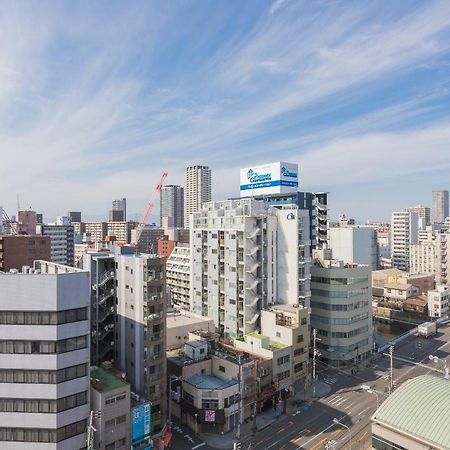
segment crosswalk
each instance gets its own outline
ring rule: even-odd
[[[354,405],[354,402],[349,403],[348,401],[349,399],[344,397],[344,396],[337,394],[328,399],[327,403],[331,406],[335,408],[339,407],[340,409],[346,411],[348,414],[348,410]]]
[[[325,375],[322,380],[323,381],[327,384],[330,385],[335,384],[337,382],[337,378],[331,375]]]

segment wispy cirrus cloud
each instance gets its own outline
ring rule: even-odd
[[[53,5],[49,2],[3,3],[0,24],[0,63],[0,202],[12,210],[17,190],[35,207],[51,215],[79,208],[90,214],[106,212],[113,197],[126,195],[133,211],[142,209],[161,171],[168,168],[172,182],[181,182],[183,166],[194,162],[210,164],[216,174],[215,190],[217,197],[237,194],[236,169],[241,165],[279,159],[297,160],[304,171],[305,188],[330,189],[337,200],[343,188],[340,173],[349,165],[345,183],[358,183],[363,191],[380,167],[375,164],[378,146],[408,161],[401,171],[387,164],[382,177],[394,179],[422,171],[430,173],[446,166],[446,118],[450,116],[448,81],[450,77],[450,5],[446,2],[411,1],[392,4],[353,2],[227,2],[213,7],[205,1],[190,6],[183,2],[157,3],[136,2],[130,7],[102,2]],[[424,146],[438,154],[433,165],[422,162]],[[321,180],[315,172],[327,175]]]

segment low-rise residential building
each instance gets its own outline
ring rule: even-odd
[[[450,382],[442,377],[427,375],[422,375],[407,381],[398,388],[385,400],[372,417],[372,448],[379,450],[393,449],[430,450],[444,450],[450,448],[450,433],[448,432],[449,418],[448,406],[450,402]]]
[[[272,375],[278,391],[295,386],[299,388],[305,385],[307,376],[308,340],[308,309],[298,305],[273,305],[270,309],[261,311],[261,333],[254,332],[246,335],[240,340],[234,340],[235,347],[250,354],[272,360]]]
[[[97,450],[125,450],[130,448],[131,427],[130,418],[131,399],[130,394],[130,385],[122,378],[121,374],[115,371],[101,367],[92,366],[90,374],[91,378],[90,398],[91,400],[91,410],[95,412],[99,411],[101,414],[94,414],[93,418],[94,436],[93,448]]]
[[[131,241],[131,231],[137,226],[137,222],[123,221],[109,221],[107,224],[107,235],[111,237],[113,236],[116,238],[116,242],[122,244],[129,244]],[[117,212],[122,213],[122,210]]]
[[[449,291],[448,286],[442,285],[436,287],[436,289],[428,291],[428,308],[429,316],[435,318],[439,318],[444,317],[448,315],[449,305]]]
[[[185,310],[175,309],[167,312],[167,351],[168,351],[183,347],[185,343],[190,340],[189,333],[196,331],[203,331],[209,333],[215,332],[215,328],[213,319],[195,314]]]
[[[168,357],[168,368],[169,376],[174,375],[182,380],[177,385],[173,385],[171,397],[175,400],[172,404],[173,415],[179,418],[197,433],[223,433],[235,428],[252,415],[258,401],[258,359],[242,353],[232,347],[217,343],[212,346],[204,340],[196,340],[185,343],[184,352],[178,352]]]
[[[166,272],[167,286],[171,306],[178,306],[186,310],[191,310],[190,293],[190,248],[187,246],[180,246],[175,247],[171,254],[166,261]]]
[[[434,274],[430,273],[421,273],[413,274],[394,268],[390,269],[385,269],[372,272],[372,289],[380,288],[383,289],[387,284],[392,283],[410,284],[416,287],[420,293],[427,293],[429,290],[434,289],[435,282],[434,281]]]
[[[322,359],[328,364],[339,367],[350,366],[365,360],[372,354],[373,338],[372,309],[371,305],[372,291],[370,280],[371,270],[369,266],[346,264],[342,261],[332,259],[331,250],[314,251],[314,265],[311,270],[311,289],[312,293],[311,310],[311,329],[317,329],[317,335],[320,340],[318,344]]]

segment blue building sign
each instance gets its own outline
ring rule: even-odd
[[[151,428],[151,403],[146,403],[136,407],[131,410],[132,441],[133,445],[140,443],[150,438]]]

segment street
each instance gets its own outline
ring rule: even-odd
[[[302,449],[315,450],[328,448],[341,449],[349,449],[351,440],[351,449],[371,449],[371,434],[370,419],[377,408],[377,402],[382,403],[389,391],[389,379],[390,361],[388,356],[382,355],[372,366],[361,371],[354,376],[321,365],[318,372],[320,381],[331,386],[331,391],[327,396],[312,402],[309,408],[301,408],[282,416],[268,427],[258,432],[254,438],[254,449],[259,450],[298,450]],[[397,345],[394,351],[393,371],[394,375],[394,388],[411,378],[428,373],[434,373],[438,376],[443,376],[443,364],[430,361],[428,357],[430,354],[446,360],[450,363],[449,352],[450,346],[450,327],[447,325],[440,328],[438,334],[427,339],[413,336],[407,340]],[[197,439],[191,444],[180,432],[178,437],[174,435],[174,443],[171,447],[179,450],[201,448],[205,450],[213,449]],[[361,389],[361,385],[366,385],[379,394],[367,392]],[[333,423],[334,417],[341,423]]]

